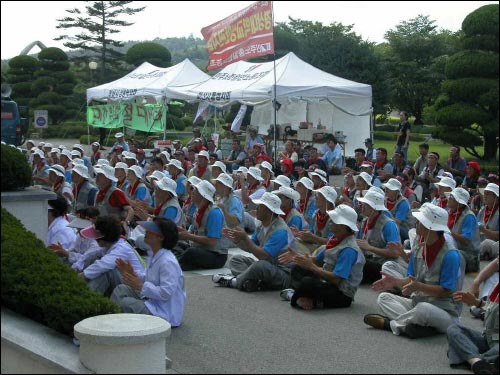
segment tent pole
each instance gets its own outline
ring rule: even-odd
[[[163,140],[166,140],[166,136],[167,120],[167,114],[165,117],[165,122],[163,136]],[[166,113],[168,112],[167,101],[166,97],[164,97],[163,104],[167,108],[167,112]]]
[[[277,108],[276,87],[276,61],[275,48],[273,48],[273,64],[274,82],[273,93],[274,99],[273,97],[274,120],[273,132],[274,140],[274,152],[273,156],[274,166],[276,170],[278,163],[277,158],[277,121],[277,114],[278,106]],[[274,6],[272,1],[271,4],[272,9],[273,27],[273,46],[274,44]]]

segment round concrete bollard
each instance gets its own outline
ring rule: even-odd
[[[74,325],[74,334],[80,341],[80,360],[84,366],[97,373],[166,373],[166,338],[170,335],[171,327],[169,323],[160,318],[148,315],[136,314],[110,314],[88,318]]]

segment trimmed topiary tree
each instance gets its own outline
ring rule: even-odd
[[[147,62],[153,65],[164,68],[171,66],[171,54],[169,50],[165,47],[157,43],[151,42],[141,42],[143,43],[138,43],[133,46],[129,48],[125,56],[125,61],[130,64],[134,65],[136,67],[140,66],[142,63]]]
[[[32,179],[32,172],[24,154],[16,148],[6,145],[1,145],[1,172],[2,176],[1,181],[1,191],[14,191],[23,189],[26,187],[31,185]]]

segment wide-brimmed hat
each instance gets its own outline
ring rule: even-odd
[[[127,167],[127,172],[130,171],[131,171],[135,174],[138,179],[142,179],[143,171],[143,170],[140,166],[134,165],[128,168]]]
[[[261,205],[261,204],[265,206],[272,212],[276,214],[283,215],[284,213],[281,209],[281,202],[280,198],[276,195],[268,192],[265,192],[260,199],[258,199],[252,200],[253,203],[257,205]]]
[[[71,157],[75,156],[79,158],[81,158],[81,156],[82,156],[80,151],[76,150],[73,150],[69,153],[71,153]]]
[[[303,177],[297,182],[300,183],[309,190],[314,190],[314,184],[311,179],[310,179],[307,177]]]
[[[488,183],[484,190],[487,191],[493,192],[498,198],[499,196],[499,185],[492,183]]]
[[[124,137],[124,134],[121,132],[119,132],[115,134],[115,137],[118,138]]]
[[[290,187],[280,186],[279,189],[272,192],[273,194],[286,196],[288,198],[293,200],[294,201],[298,201],[296,200],[300,199],[300,194],[295,190]]]
[[[94,168],[99,167],[103,165],[109,165],[109,161],[106,159],[98,159],[97,163],[94,166]]]
[[[65,156],[70,160],[71,160],[73,155],[72,155],[71,151],[67,150],[69,149],[65,149],[61,151],[60,156],[63,157],[61,156]]]
[[[369,161],[363,161],[363,162],[360,167],[361,168],[373,168],[373,163],[372,163]]]
[[[291,180],[286,176],[284,175],[280,175],[275,178],[276,179],[271,180],[271,182],[276,183],[281,186],[288,186],[288,188],[291,184]]]
[[[60,150],[57,148],[52,148],[49,153],[51,154],[53,153],[57,153],[59,156]]]
[[[214,202],[214,198],[215,188],[210,182],[205,180],[201,180],[198,184],[194,185],[197,190],[203,198],[211,202],[212,203]]]
[[[271,163],[267,161],[264,161],[260,163],[260,167],[263,168],[267,169],[271,172],[273,172],[273,169]]]
[[[35,142],[33,140],[30,140],[26,141],[26,144],[30,143],[34,146],[35,146]]]
[[[468,191],[460,187],[454,189],[449,193],[444,194],[449,198],[451,195],[459,204],[466,205],[467,205],[470,198],[470,195]]]
[[[132,152],[128,152],[125,156],[125,159],[129,159],[136,160],[137,162],[136,154]]]
[[[356,224],[357,222],[357,215],[356,211],[352,208],[344,204],[338,206],[333,210],[327,211],[328,214],[332,221],[336,224],[346,225],[351,229],[356,232],[359,230]]]
[[[81,236],[85,238],[92,239],[96,240],[105,237],[105,235],[103,233],[96,229],[94,225],[92,225],[80,231]]]
[[[320,177],[320,178],[324,183],[328,183],[327,177],[327,173],[324,170],[317,168],[313,171],[308,172],[309,175],[312,180],[312,176],[316,175],[316,176]]]
[[[79,158],[76,158],[72,159],[72,164],[75,165],[80,164],[84,165],[84,163],[85,163],[83,159]]]
[[[80,150],[82,154],[83,154],[85,150],[84,149],[83,145],[79,144],[75,144],[71,147],[74,149],[76,148],[76,149]]]
[[[195,186],[201,182],[202,180],[196,176],[192,176],[188,178],[188,181],[191,185]]]
[[[50,143],[44,143],[43,148],[51,148],[54,146]]]
[[[182,166],[181,162],[179,160],[175,159],[171,159],[167,165],[167,167],[169,166],[173,166],[182,172],[184,172],[184,168]]]
[[[212,168],[215,167],[216,167],[220,168],[223,173],[227,173],[225,172],[227,171],[226,166],[223,162],[219,161],[215,161],[213,165],[212,164]]]
[[[417,212],[412,212],[413,216],[426,228],[433,231],[439,231],[450,232],[448,225],[448,212],[444,209],[438,206],[428,203],[424,203]]]
[[[77,164],[72,168],[72,172],[74,172],[86,179],[90,179],[89,178],[88,168],[83,164]]]
[[[79,229],[82,229],[87,228],[90,226],[92,226],[92,221],[80,218],[76,218],[67,224],[68,227]]]
[[[383,187],[390,190],[395,191],[400,191],[402,187],[401,182],[394,178],[390,178],[387,182],[387,183],[382,184]]]
[[[177,183],[173,180],[170,178],[166,177],[162,177],[162,178],[157,181],[156,180],[156,185],[159,189],[170,192],[174,197],[177,197],[176,188],[177,190]]]
[[[259,168],[255,167],[250,167],[248,170],[247,175],[249,174],[255,179],[259,181],[263,181],[263,179],[261,176],[261,171]]]
[[[321,193],[325,198],[328,201],[335,205],[336,200],[338,195],[336,191],[333,187],[329,186],[323,186],[323,187],[317,190],[314,191],[317,193]]]
[[[43,151],[37,148],[33,148],[35,149],[32,149],[32,152],[33,156],[38,155],[40,158],[45,159],[45,155]]]
[[[159,226],[153,221],[139,221],[136,223],[145,229],[145,231],[154,233],[158,235],[162,235],[163,237],[163,234]]]
[[[98,168],[95,168],[94,170],[96,175],[98,174],[102,174],[108,179],[114,182],[115,182],[118,180],[114,175],[115,168],[109,165],[102,165]]]
[[[226,187],[233,188],[233,180],[231,176],[225,173],[221,173],[216,179],[212,179],[212,181],[218,181],[225,185]]]
[[[440,181],[434,184],[437,186],[441,186],[446,187],[453,189],[456,187],[456,182],[453,178],[447,177],[438,176],[439,179],[440,177]]]
[[[119,162],[117,163],[116,163],[114,168],[117,169],[122,169],[127,170],[129,168],[127,164],[123,162]]]
[[[198,157],[202,156],[207,158],[208,161],[209,157],[209,153],[206,150],[202,150],[198,153]]]
[[[41,141],[38,143],[38,147],[42,147],[42,149],[45,144],[45,142]]]
[[[146,175],[146,180],[150,182],[154,179],[155,180],[159,180],[163,178],[164,177],[166,177],[164,173],[160,171],[157,170],[151,173],[151,175],[147,176]]]
[[[248,174],[248,168],[244,167],[245,166],[241,166],[235,171],[238,173],[244,173],[246,175],[247,172]]]
[[[57,176],[61,177],[65,177],[65,169],[62,165],[56,164],[53,164],[49,170],[49,172],[54,172]]]
[[[364,197],[359,197],[357,201],[367,204],[375,210],[377,211],[381,211],[386,210],[385,203],[385,196],[384,194],[371,189],[369,189],[365,195]]]
[[[361,172],[358,176],[359,179],[359,177],[361,178],[366,182],[369,187],[373,186],[371,180],[372,180],[372,176],[365,172]]]

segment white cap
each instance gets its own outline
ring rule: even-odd
[[[72,160],[72,164],[75,165],[80,164],[84,165],[84,160],[80,158],[76,158]]]
[[[60,152],[61,151],[57,148],[52,148],[49,153],[51,153],[49,154],[55,153],[59,154]]]
[[[309,190],[314,190],[314,184],[312,181],[312,180],[307,177],[303,177],[297,182],[300,183]]]
[[[382,211],[386,210],[385,203],[385,195],[381,193],[371,189],[369,189],[364,197],[362,197],[358,198],[358,201],[367,204],[375,210],[378,211]]]
[[[160,180],[164,177],[166,177],[164,173],[160,171],[156,170],[150,175],[145,177],[150,183],[153,179],[156,180]],[[116,167],[115,168],[116,170]]]
[[[395,191],[400,191],[402,186],[401,183],[401,182],[394,178],[390,178],[387,183],[382,184],[383,187],[390,190]]]
[[[440,181],[437,183],[435,183],[436,186],[440,186],[447,187],[453,189],[456,187],[456,181],[452,178],[448,177],[438,176],[439,179],[440,177]]]
[[[72,148],[76,148],[80,150],[82,154],[83,154],[85,150],[84,151],[84,147],[80,144],[74,144]]]
[[[356,211],[352,208],[344,204],[338,206],[333,210],[327,211],[328,214],[332,221],[336,224],[346,225],[355,232],[359,230],[357,226],[357,215]]]
[[[81,152],[77,150],[73,150],[70,152],[72,157],[75,156],[79,158],[81,158]]]
[[[208,161],[209,157],[209,153],[205,150],[203,150],[198,153],[198,157],[201,156],[208,158],[207,159]]]
[[[263,204],[264,205],[275,214],[283,215],[284,213],[281,209],[281,202],[280,198],[276,195],[268,192],[265,192],[260,199],[258,199],[252,200],[253,203],[257,205]]]
[[[263,168],[267,169],[271,172],[273,172],[273,169],[271,164],[267,161],[262,161],[264,162],[260,163],[260,167]]]
[[[96,167],[98,167],[104,165],[109,165],[109,161],[106,159],[98,159],[97,163],[93,166]]]
[[[43,148],[51,148],[54,146],[50,143],[45,143],[43,146]]]
[[[335,205],[336,200],[338,195],[336,191],[333,187],[329,186],[323,186],[323,187],[317,190],[314,190],[318,193],[321,193],[325,198],[328,201]]]
[[[233,180],[231,176],[225,173],[221,173],[216,179],[212,179],[212,181],[218,181],[230,188],[233,188]]]
[[[249,174],[254,178],[259,181],[263,181],[263,179],[261,176],[261,171],[259,168],[255,167],[250,167],[248,170],[247,174]]]
[[[499,196],[499,185],[492,183],[488,183],[484,190],[487,191],[493,192],[498,198]]]
[[[45,144],[45,142],[41,141],[40,143],[39,141],[38,147],[43,147]]]
[[[212,164],[212,168],[215,167],[216,167],[220,168],[223,173],[227,173],[225,172],[227,171],[226,166],[223,162],[219,161],[215,161],[213,165]]]
[[[127,164],[123,162],[119,162],[117,163],[116,163],[114,168],[117,169],[122,169],[127,170],[129,168]]]
[[[89,179],[88,168],[83,164],[77,164],[72,168],[72,172],[74,172],[86,179]]]
[[[33,148],[32,150],[33,156],[38,155],[40,158],[45,159],[45,155],[43,151],[38,148]]]
[[[127,172],[130,171],[131,171],[135,174],[138,179],[142,179],[143,170],[140,166],[134,165],[128,168],[127,167]]]
[[[132,159],[137,161],[136,154],[131,152],[127,152],[126,156],[125,154],[125,159]]]
[[[433,231],[439,231],[450,232],[448,225],[448,212],[444,209],[438,206],[428,203],[424,203],[417,212],[412,212],[413,216],[426,228]]]
[[[312,180],[312,176],[316,175],[316,176],[320,177],[320,178],[324,183],[328,183],[327,179],[327,175],[326,172],[321,169],[318,168],[313,171],[308,173]]]
[[[114,175],[115,168],[109,165],[103,165],[98,168],[95,168],[94,171],[96,175],[98,174],[102,174],[108,179],[115,182],[118,180]]]
[[[117,138],[124,137],[124,134],[121,132],[119,132],[115,134],[116,139]]]
[[[449,198],[451,195],[459,204],[468,205],[469,200],[470,198],[470,194],[464,189],[460,187],[459,187],[452,190],[451,193],[446,193],[445,195]]]
[[[188,181],[191,185],[195,186],[201,182],[202,180],[196,176],[192,176],[188,178]]]
[[[383,191],[380,187],[375,186],[371,186],[368,190],[369,191],[375,192],[381,194],[381,195],[385,195],[384,189]]]
[[[30,143],[34,146],[35,146],[35,142],[33,140],[29,140],[25,142],[27,143],[25,144]]]
[[[173,166],[175,167],[182,172],[184,172],[184,168],[182,166],[181,162],[179,160],[175,159],[171,159],[167,166]]]
[[[49,170],[49,172],[54,172],[57,176],[61,177],[65,177],[65,169],[62,165],[56,164],[53,164]]]
[[[369,187],[373,186],[371,180],[372,180],[372,176],[365,172],[361,172],[358,176],[358,178],[360,177],[366,182]]]
[[[272,193],[278,195],[283,195],[294,201],[298,201],[296,200],[300,199],[300,194],[296,191],[290,187],[280,186],[278,190],[273,191]]]
[[[271,180],[271,182],[276,183],[281,186],[288,186],[288,188],[291,184],[291,180],[286,176],[284,175],[280,175],[275,178],[276,179]]]
[[[177,190],[177,183],[173,180],[167,177],[163,177],[157,181],[156,182],[156,186],[161,190],[170,192],[174,197],[177,197],[176,188]]]
[[[70,151],[67,149],[63,149],[60,154],[62,157],[63,155],[66,156],[70,161],[72,158],[72,156],[71,151]]]
[[[205,180],[201,180],[198,184],[194,185],[197,190],[203,198],[204,198],[212,203],[214,202],[214,198],[215,188],[211,183]]]

